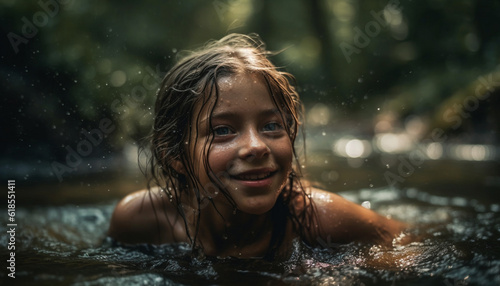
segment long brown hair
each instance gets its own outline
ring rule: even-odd
[[[195,109],[206,108],[209,112],[209,121],[219,95],[217,82],[219,78],[244,72],[257,73],[265,80],[271,97],[281,116],[293,147],[297,136],[303,112],[303,106],[295,89],[290,82],[295,80],[291,74],[278,70],[269,60],[270,53],[257,35],[230,34],[217,41],[211,41],[198,50],[187,54],[166,74],[156,99],[153,131],[149,138],[151,157],[148,163],[148,189],[158,186],[170,197],[179,214],[184,220],[188,238],[195,247],[199,226],[201,209],[212,202],[211,196],[206,196],[206,186],[202,186],[194,172],[193,161],[202,159],[210,180],[236,209],[236,204],[216,175],[212,172],[208,163],[208,156],[212,141],[205,142],[201,158],[194,158],[189,152],[191,144],[198,144],[195,137],[191,139],[191,134],[198,134],[198,124],[200,113],[194,115]],[[287,186],[282,192],[272,210],[274,224],[271,248],[276,250],[282,242],[287,217],[291,217],[296,223],[302,225],[305,213],[296,213],[289,202],[298,195],[303,196],[306,203],[306,194],[301,182],[300,163],[294,146],[293,148],[295,162]],[[197,213],[194,234],[189,232],[185,208],[182,204],[183,195],[197,200]],[[180,172],[174,167],[178,163],[182,164],[184,172]],[[212,128],[210,122],[207,128]],[[209,130],[211,135],[213,130]]]

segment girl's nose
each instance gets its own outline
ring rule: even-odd
[[[261,136],[258,131],[249,130],[246,135],[241,138],[241,146],[238,153],[240,158],[244,159],[248,159],[261,158],[266,156],[271,152],[268,146]]]

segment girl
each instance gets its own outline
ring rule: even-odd
[[[207,255],[240,257],[244,258],[286,256],[294,238],[299,238],[311,246],[323,246],[327,243],[344,243],[360,240],[378,243],[388,243],[403,230],[403,224],[386,218],[344,199],[336,194],[315,188],[302,178],[294,145],[303,109],[296,90],[290,85],[291,75],[280,71],[269,61],[264,45],[256,35],[231,34],[218,41],[208,43],[205,47],[181,59],[164,78],[156,100],[154,127],[150,140],[152,156],[149,166],[151,177],[148,190],[142,190],[126,196],[117,206],[111,218],[109,236],[125,244],[148,243],[155,244],[187,242]]]

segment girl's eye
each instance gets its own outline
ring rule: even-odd
[[[231,130],[229,127],[221,126],[222,127],[218,127],[214,128],[214,131],[213,131],[216,136],[225,136],[230,135],[232,131]]]
[[[283,127],[281,124],[275,122],[271,122],[271,123],[266,124],[263,129],[265,130],[263,131],[278,131],[284,128]]]

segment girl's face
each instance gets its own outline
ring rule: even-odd
[[[284,123],[279,112],[272,99],[263,79],[257,74],[244,73],[225,77],[218,80],[219,92],[219,99],[215,106],[211,118],[213,134],[209,134],[208,110],[202,110],[198,126],[197,142],[191,151],[195,153],[194,160],[195,175],[199,178],[201,183],[211,194],[215,202],[230,205],[221,193],[215,188],[209,179],[202,158],[205,144],[213,135],[213,141],[209,151],[208,162],[212,172],[218,177],[237,205],[240,211],[251,214],[262,214],[268,211],[273,207],[280,192],[284,186],[291,171],[293,154],[291,141],[284,127]]]

